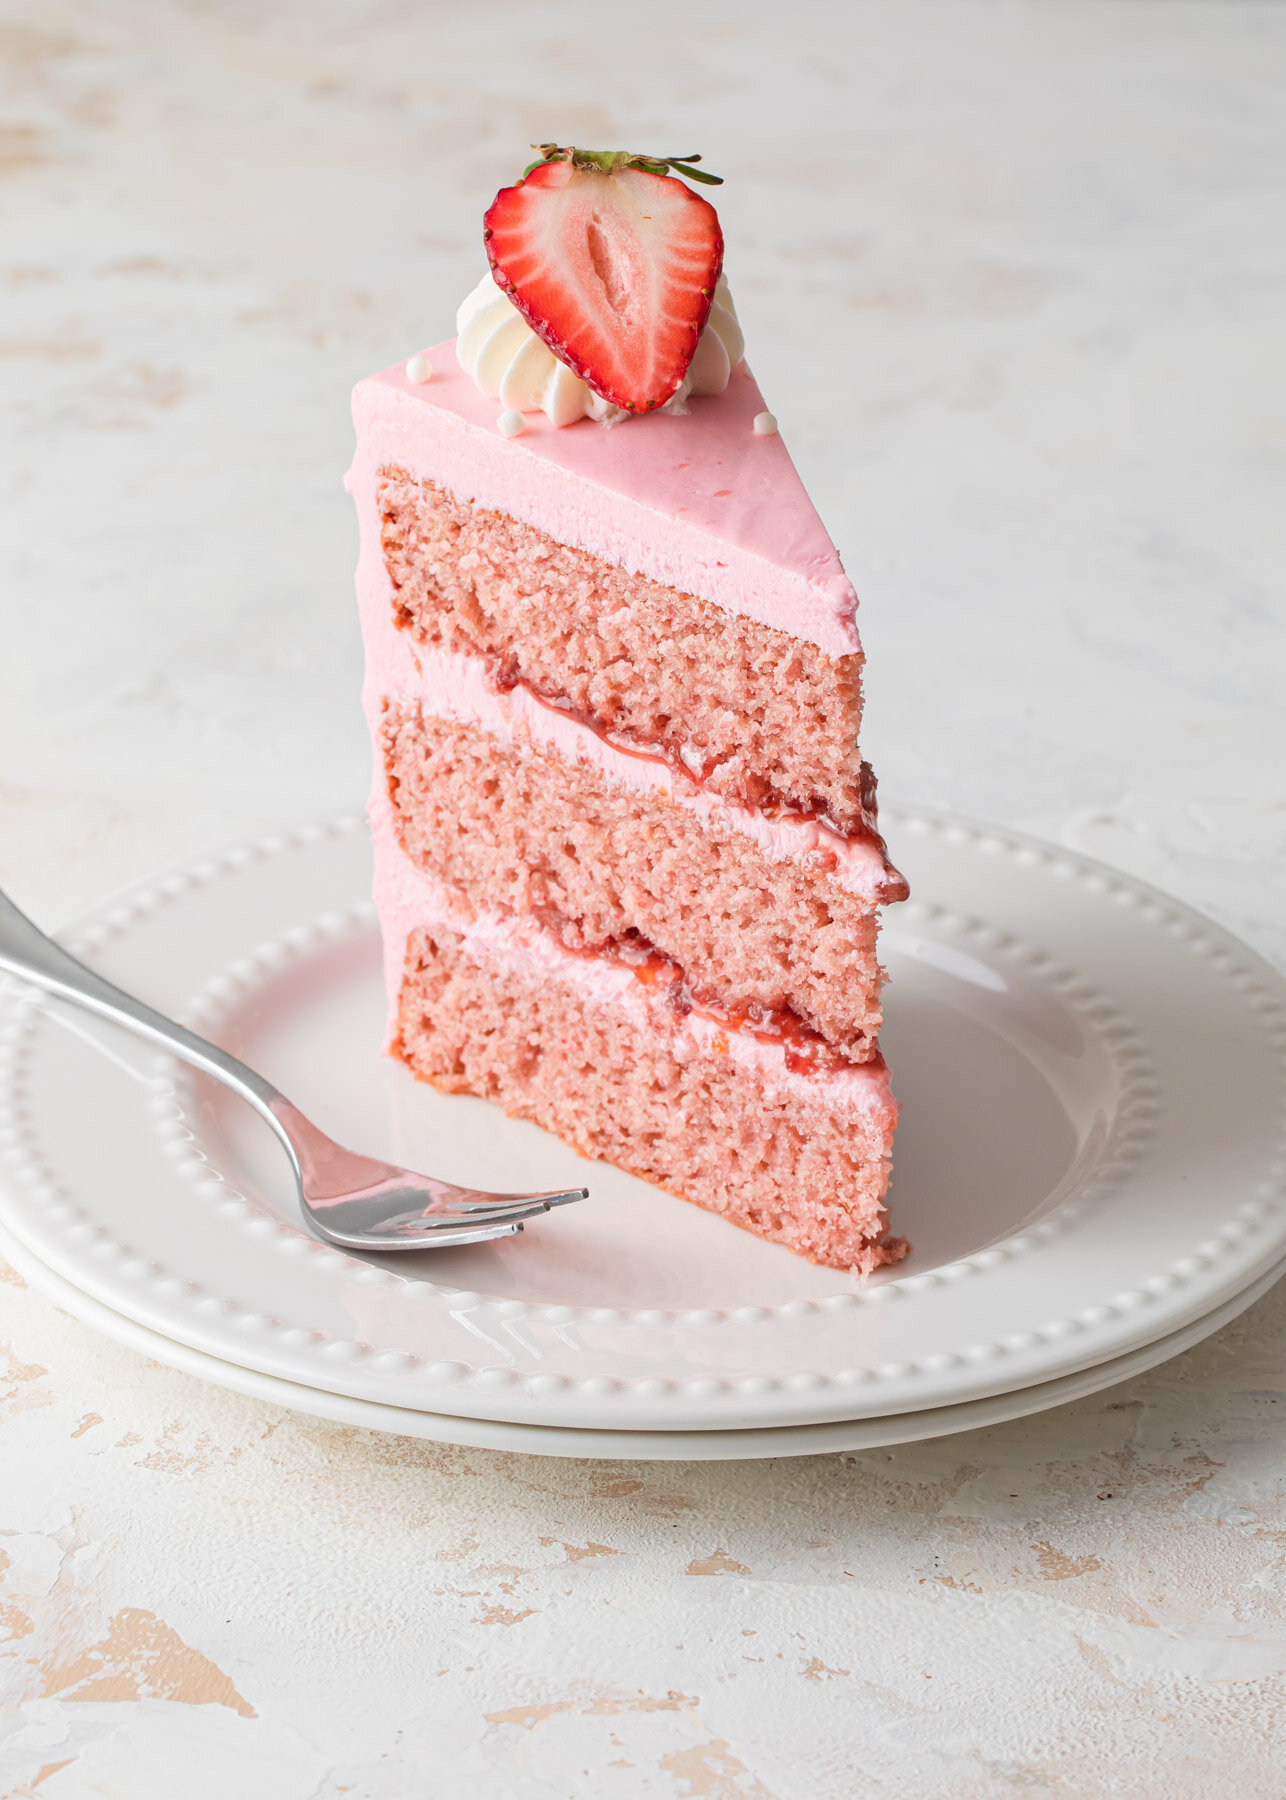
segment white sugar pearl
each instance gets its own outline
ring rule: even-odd
[[[425,354],[417,354],[408,360],[405,367],[406,375],[409,381],[420,384],[428,382],[432,376],[432,365],[430,359]]]
[[[775,435],[778,430],[778,421],[772,413],[765,411],[755,415],[753,422],[753,430],[758,435]]]
[[[500,414],[497,420],[497,427],[501,434],[507,437],[512,437],[522,434],[526,428],[526,421],[522,412],[512,409],[508,409]]]

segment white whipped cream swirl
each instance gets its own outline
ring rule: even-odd
[[[525,413],[543,411],[555,426],[567,426],[586,416],[611,424],[632,415],[600,397],[542,342],[488,272],[458,309],[456,354],[461,366],[484,394],[499,400],[503,408]],[[726,279],[720,275],[709,316],[686,374],[674,396],[660,411],[684,412],[687,397],[722,394],[744,353],[744,343]]]

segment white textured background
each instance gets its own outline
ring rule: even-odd
[[[605,5],[4,0],[0,7],[0,485],[0,883],[50,924],[164,860],[361,799],[366,783],[346,498],[350,382],[449,331],[456,302],[480,273],[479,212],[537,138],[704,154],[729,181],[718,198],[751,359],[864,597],[871,752],[888,791],[1041,831],[1171,887],[1286,963],[1284,616],[1286,6],[1275,0],[881,0]],[[1271,1296],[1216,1339],[1149,1377],[1039,1420],[892,1452],[732,1466],[591,1465],[447,1450],[325,1426],[208,1389],[95,1337],[13,1279],[0,1293],[0,1794],[10,1800],[420,1800],[424,1797],[993,1800],[1020,1793],[1281,1799],[1286,1781],[1286,1297]]]

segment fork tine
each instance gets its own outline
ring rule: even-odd
[[[528,1199],[515,1197],[500,1210],[479,1210],[469,1207],[440,1212],[411,1210],[382,1222],[380,1231],[420,1236],[428,1240],[440,1233],[452,1232],[463,1228],[500,1229],[540,1215],[549,1209],[549,1203],[542,1196]]]
[[[482,1217],[500,1217],[517,1204],[537,1203],[544,1208],[573,1203],[589,1197],[587,1187],[571,1190],[555,1190],[547,1193],[498,1195],[485,1199],[461,1201],[454,1210]]]
[[[323,1235],[352,1246],[431,1248],[446,1244],[480,1241],[521,1230],[524,1222],[539,1217],[550,1208],[545,1196],[511,1196],[479,1211],[468,1203],[458,1208],[438,1202],[436,1208],[421,1191],[407,1187],[400,1193],[386,1193],[381,1199],[390,1209],[371,1222],[368,1202],[361,1198],[332,1200],[323,1207],[314,1207],[309,1216]]]
[[[519,1234],[524,1228],[521,1220],[499,1223],[475,1221],[450,1228],[442,1228],[434,1235],[410,1231],[399,1232],[396,1228],[349,1233],[314,1219],[313,1224],[325,1239],[341,1247],[369,1250],[412,1250],[418,1247],[433,1249],[457,1245],[462,1246],[487,1242]]]
[[[553,1192],[534,1197],[543,1199],[549,1208],[569,1204],[588,1199],[589,1195],[588,1188],[583,1187],[578,1189]]]

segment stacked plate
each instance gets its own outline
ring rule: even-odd
[[[364,831],[351,819],[228,851],[124,895],[61,936],[81,959],[256,1065],[340,1141],[455,1180],[497,1189],[589,1184],[592,1198],[498,1244],[397,1256],[350,1256],[319,1243],[301,1226],[282,1152],[255,1117],[230,1095],[100,1023],[12,987],[0,1003],[0,1250],[63,1307],[151,1356],[228,1386],[334,1419],[457,1443],[567,1455],[713,1459],[807,1453],[906,1441],[1023,1415],[1110,1385],[1187,1348],[1248,1305],[1286,1269],[1286,1170],[1281,1151],[1286,1067],[1286,982],[1241,943],[1162,894],[1058,848],[925,812],[885,809],[886,826],[915,898],[889,913],[882,942],[891,978],[883,1039],[902,1106],[893,1207],[914,1251],[898,1269],[864,1283],[805,1263],[617,1171],[585,1164],[560,1142],[475,1100],[437,1096],[379,1055],[384,1005]]]

